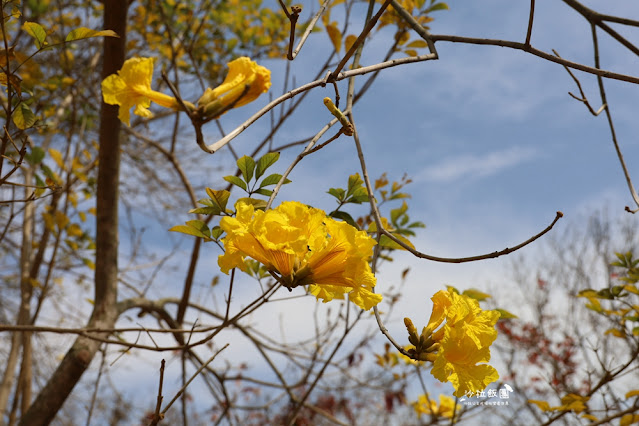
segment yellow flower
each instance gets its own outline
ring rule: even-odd
[[[500,315],[497,311],[484,311],[479,307],[479,303],[475,300],[450,290],[437,292],[433,297],[433,312],[426,328],[432,333],[431,339],[439,345],[438,351],[434,358],[434,363],[431,373],[434,377],[443,382],[448,381],[452,383],[455,389],[454,395],[460,397],[466,393],[484,390],[488,384],[496,381],[499,377],[498,373],[491,365],[483,364],[490,360],[490,346],[497,336],[497,332],[494,327]],[[445,325],[438,330],[434,331],[445,320]]]
[[[198,101],[198,105],[204,109],[204,116],[209,117],[216,117],[222,114],[231,108],[239,107],[247,104],[258,98],[262,93],[266,93],[269,89],[271,85],[269,70],[246,57],[240,57],[228,63],[229,71],[225,79],[222,84],[214,89],[207,88],[202,96]]]
[[[342,299],[346,293],[352,302],[363,309],[368,310],[382,300],[382,296],[370,291],[376,282],[368,264],[375,241],[364,231],[359,231],[350,225],[331,219],[321,210],[306,206],[298,202],[285,202],[276,208],[268,211],[254,210],[253,205],[241,201],[236,204],[236,217],[224,217],[220,222],[220,226],[227,234],[222,241],[226,252],[218,258],[218,263],[224,274],[236,267],[246,271],[245,257],[250,257],[265,265],[269,271],[279,274],[281,281],[288,289],[309,284],[309,292],[325,302],[335,299]]]
[[[490,361],[490,352],[489,347],[478,348],[474,343],[461,329],[445,327],[446,333],[440,342],[441,346],[430,374],[442,382],[449,381],[455,388],[454,396],[460,397],[468,392],[482,391],[491,383],[499,378],[497,371],[491,366],[487,364],[480,364]]]
[[[429,398],[427,394],[419,396],[417,401],[412,404],[415,411],[418,416],[424,415],[432,415],[438,417],[452,418],[454,413],[459,410],[455,400],[452,398],[442,394],[439,395],[439,407],[435,400]]]
[[[529,403],[533,403],[539,407],[543,411],[549,412],[550,411],[572,411],[576,413],[580,413],[584,411],[588,408],[586,404],[591,397],[583,396],[576,394],[570,393],[561,398],[562,405],[558,406],[551,407],[548,402],[539,400],[528,400]]]
[[[134,114],[144,117],[152,117],[153,115],[148,109],[151,101],[161,106],[168,108],[179,109],[180,107],[177,101],[174,97],[152,90],[151,86],[154,58],[132,58],[125,61],[122,67],[117,74],[113,74],[104,79],[102,83],[102,91],[105,104],[120,105],[118,118],[129,127],[130,123],[130,108],[135,106]]]

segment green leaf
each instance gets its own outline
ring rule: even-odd
[[[186,221],[186,225],[177,225],[169,229],[169,231],[183,233],[189,235],[206,239],[210,239],[210,232],[207,226],[204,222],[197,220]]]
[[[398,250],[407,250],[402,246],[385,235],[382,235],[379,243],[381,247]],[[408,246],[414,249],[414,245],[405,237],[396,233],[392,233],[393,236]]]
[[[35,176],[36,184],[38,187],[42,187],[46,186],[45,182],[42,179],[39,174],[36,173],[34,176]],[[45,189],[39,188],[37,190],[36,188],[35,194],[37,197],[41,196]]]
[[[243,180],[236,176],[232,175],[227,175],[229,176],[224,176],[224,180],[239,187],[245,191],[247,191],[247,186],[245,182]]]
[[[334,211],[329,214],[329,217],[340,219],[349,224],[357,229],[359,229],[359,228],[355,221],[350,214],[347,213],[342,211]]]
[[[206,198],[208,199],[202,199],[198,200],[198,203],[209,207],[213,207],[214,205],[214,204],[211,200],[211,199]]]
[[[347,201],[351,203],[359,204],[370,201],[369,200],[368,193],[365,187],[361,187],[354,190],[352,195]]]
[[[513,319],[518,318],[517,316],[503,309],[496,309],[494,310],[500,313],[500,320],[507,319]]]
[[[225,190],[215,190],[207,187],[206,192],[209,197],[213,207],[218,207],[221,213],[222,212],[226,211],[226,208],[230,194],[230,192]]]
[[[252,158],[248,156],[244,156],[237,160],[237,165],[243,176],[246,183],[248,184],[251,179],[252,179],[256,164]]]
[[[31,152],[30,152],[25,155],[25,159],[30,163],[28,164],[35,165],[40,164],[43,159],[45,155],[45,153],[43,149],[37,146],[34,146],[31,150]]]
[[[73,30],[68,34],[65,40],[67,42],[83,39],[105,36],[106,37],[115,37],[119,38],[118,34],[111,30],[95,30],[84,27],[80,27]]]
[[[261,189],[257,189],[254,193],[262,195],[269,197],[272,195],[273,191],[271,190],[260,188]]]
[[[268,153],[263,156],[258,160],[256,168],[255,176],[256,180],[260,178],[269,167],[278,161],[280,155],[279,152],[271,152],[273,153]]]
[[[198,220],[191,220],[186,222],[186,225],[198,230],[208,238],[210,235],[210,231],[206,223],[202,221]]]
[[[624,289],[623,286],[613,286],[611,290],[611,292],[613,296],[620,296],[620,295]]]
[[[491,297],[491,295],[480,291],[476,289],[471,288],[464,291],[463,291],[462,295],[465,295],[469,297],[478,301],[482,301],[486,299]]]
[[[217,240],[219,240],[220,236],[225,232],[218,226],[214,226],[211,230],[211,238]]]
[[[262,188],[266,186],[273,185],[277,184],[281,178],[283,176],[279,174],[272,174],[268,176],[260,183],[259,188]],[[289,179],[285,179],[284,184],[290,183],[291,182]]]
[[[46,164],[42,163],[40,166],[42,170],[46,177],[55,182],[57,178],[56,179],[56,175],[53,172]]]
[[[335,197],[337,200],[341,202],[345,200],[345,190],[341,188],[331,188],[326,192],[329,194]]]
[[[408,208],[407,204],[404,200],[401,207],[394,209],[391,210],[390,215],[391,222],[396,225],[397,220],[401,215],[405,214]]]
[[[221,212],[218,207],[199,207],[201,208],[197,208],[191,209],[187,212],[191,214],[212,215],[219,215]]]
[[[355,193],[355,191],[361,188],[363,184],[363,180],[360,178],[359,173],[355,173],[357,174],[350,175],[348,181],[347,192],[347,196],[349,197]]]
[[[585,289],[578,292],[577,297],[597,297],[597,293],[595,290],[591,289]]]
[[[611,300],[614,299],[614,296],[608,288],[607,288],[597,291],[597,297],[603,299]]]
[[[45,29],[39,24],[34,22],[28,22],[28,21],[24,23],[22,28],[30,35],[35,39],[36,48],[41,49],[45,45],[46,33]]]
[[[445,3],[437,3],[427,9],[426,11],[427,13],[430,12],[441,10],[449,10],[449,6]]]
[[[21,101],[13,112],[12,118],[14,123],[18,128],[23,130],[32,127],[36,120],[35,116],[28,105]]]

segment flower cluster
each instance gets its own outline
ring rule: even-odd
[[[490,360],[490,346],[497,336],[495,325],[500,315],[498,311],[483,311],[477,301],[467,296],[458,294],[452,289],[448,291],[440,291],[432,297],[433,310],[427,325],[419,337],[410,319],[406,318],[405,323],[409,332],[409,339],[415,348],[408,352],[417,359],[433,361],[432,376],[443,382],[448,381],[452,383],[455,389],[454,395],[459,397],[469,392],[481,391],[500,377],[497,372],[491,365],[483,364]]]
[[[352,302],[366,311],[382,301],[381,295],[372,292],[376,279],[368,264],[375,242],[365,231],[359,231],[351,225],[331,219],[321,210],[310,207],[298,202],[284,202],[276,208],[268,211],[255,210],[252,204],[240,201],[236,205],[236,217],[223,217],[219,225],[227,234],[222,240],[226,252],[217,259],[221,270],[225,273],[236,267],[246,271],[247,267],[244,258],[249,257],[263,264],[271,272],[279,275],[279,280],[288,288],[308,285],[308,292],[325,302],[335,299],[343,299],[346,293]]]
[[[418,400],[412,403],[413,408],[418,416],[425,415],[429,415],[437,417],[443,417],[451,419],[459,409],[454,399],[442,394],[439,395],[439,406],[435,400],[430,398],[428,394],[423,394],[418,397]]]
[[[181,110],[181,104],[173,97],[151,89],[154,58],[132,58],[127,60],[117,74],[113,74],[104,79],[102,83],[102,89],[104,102],[111,105],[119,105],[119,118],[124,124],[130,125],[130,108],[135,107],[134,114],[147,118],[154,116],[149,109],[151,101],[163,107]],[[228,63],[229,72],[223,83],[214,89],[208,87],[198,102],[198,108],[188,102],[183,102],[186,107],[197,114],[203,120],[209,120],[218,117],[231,108],[240,107],[256,99],[261,94],[267,92],[271,85],[269,70],[257,64],[246,57],[240,57]]]

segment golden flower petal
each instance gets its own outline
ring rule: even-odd
[[[309,292],[325,302],[335,299],[342,299],[347,295],[358,306],[367,310],[381,301],[383,297],[371,291],[376,282],[368,263],[375,241],[366,234],[343,222],[338,222],[326,216],[325,212],[297,202],[284,202],[276,208],[265,212],[259,210],[255,211],[252,205],[238,201],[236,217],[223,217],[219,225],[227,234],[222,240],[226,252],[218,258],[218,263],[225,274],[233,267],[245,268],[244,259],[250,257],[265,265],[268,269],[281,275],[283,283],[290,288],[302,285],[309,285]]]
[[[113,74],[105,78],[101,84],[104,102],[108,104],[120,106],[118,117],[124,124],[130,125],[130,108],[135,107],[134,114],[144,117],[151,117],[152,113],[148,109],[152,101],[164,107],[178,109],[179,105],[176,99],[168,95],[152,90],[151,86],[154,58],[132,58],[125,61],[122,67],[117,74]]]

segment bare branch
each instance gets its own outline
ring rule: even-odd
[[[575,82],[582,97],[578,97],[573,94],[574,93],[568,92],[570,96],[584,104],[592,115],[597,116],[606,108],[606,104],[603,104],[596,112],[590,104],[583,90],[580,82],[568,67],[564,65],[565,69]],[[553,53],[558,57],[560,57],[557,51],[553,49]]]
[[[598,76],[632,83],[639,84],[639,77],[632,76],[592,67],[581,64],[560,58],[522,43],[496,39],[476,38],[451,35],[430,35],[434,41],[444,41],[482,45],[490,45],[511,48],[524,51],[547,60]]]
[[[525,41],[525,45],[530,46],[530,41],[532,33],[533,24],[534,18],[535,0],[531,0],[529,19],[526,37]]]

